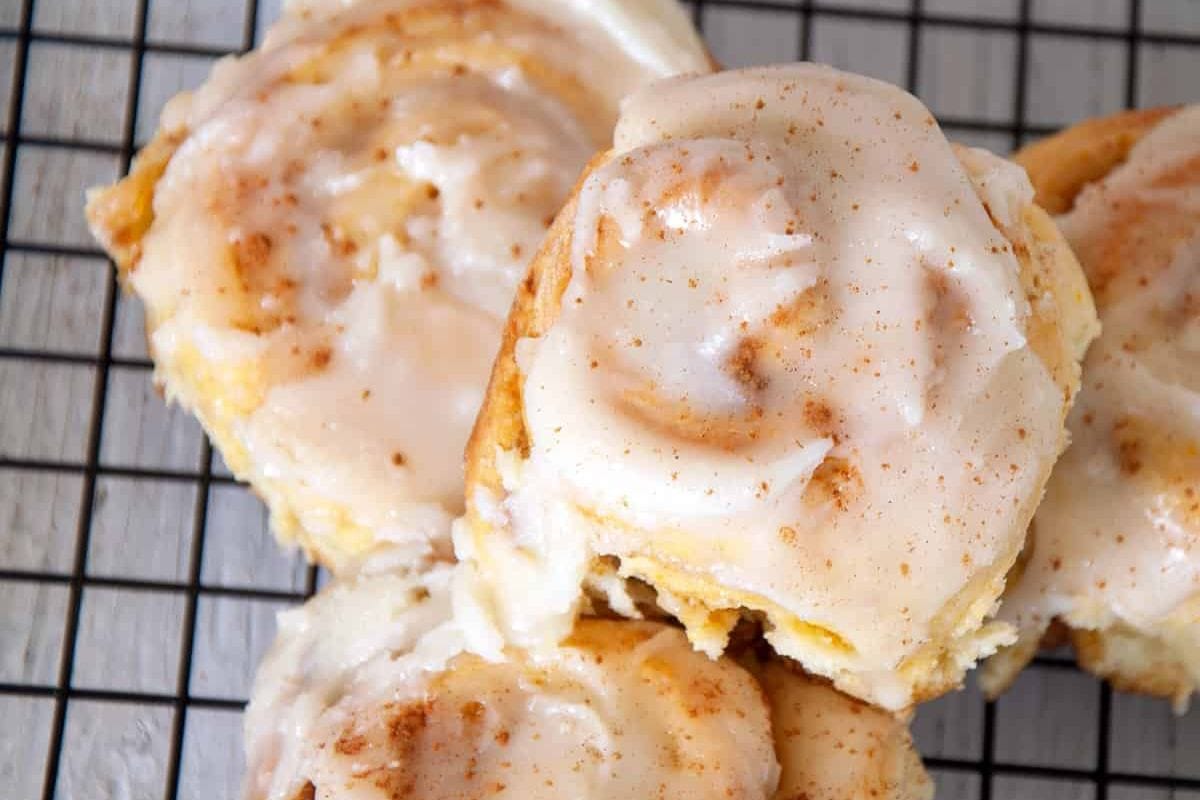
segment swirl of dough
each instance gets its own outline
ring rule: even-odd
[[[894,710],[957,685],[967,665],[1012,635],[1007,628],[986,623],[1064,438],[1064,417],[1078,382],[1078,359],[1094,328],[1094,311],[1077,264],[1033,199],[1022,170],[982,151],[953,151],[923,105],[896,87],[810,64],[667,80],[634,95],[624,106],[613,151],[592,167],[558,221],[517,303],[468,458],[468,515],[455,537],[458,554],[478,567],[477,601],[496,621],[499,635],[479,647],[552,638],[568,631],[586,574],[616,560],[620,575],[653,585],[662,606],[683,621],[694,644],[715,656],[744,610],[763,618],[770,643],[851,694]]]
[[[145,301],[150,347],[166,394],[197,414],[233,469],[268,500],[276,530],[336,569],[354,564],[378,542],[407,545],[410,561],[428,555],[462,507],[462,451],[477,411],[513,288],[586,160],[609,142],[620,98],[653,77],[707,67],[705,53],[674,0],[555,3],[542,0],[397,0],[353,3],[295,2],[259,51],[219,63],[205,87],[172,101],[128,179],[91,196],[88,213],[94,232],[118,261],[125,284]]]
[[[1023,153],[1035,183],[1058,190],[1061,175],[1081,175],[1058,223],[1083,264],[1097,301],[1104,330],[1084,360],[1082,391],[1069,419],[1072,444],[1056,467],[1034,521],[1028,556],[1018,581],[1006,592],[1000,615],[1020,628],[1021,641],[1012,651],[989,662],[989,690],[999,691],[1032,656],[1043,633],[1056,618],[1069,625],[1081,663],[1121,687],[1171,697],[1181,704],[1200,686],[1200,176],[1200,107],[1190,107],[1163,118],[1162,112],[1140,112],[1084,124]],[[1131,138],[1132,148],[1119,160],[1111,142]],[[1083,168],[1107,157],[1107,174]]]
[[[726,656],[713,661],[691,648],[681,629],[654,622],[584,618],[561,645],[535,653],[510,647],[496,662],[463,651],[465,618],[451,615],[454,569],[443,565],[420,577],[373,574],[334,584],[304,606],[281,614],[278,639],[262,663],[247,714],[247,800],[372,800],[492,798],[603,800],[663,798],[766,800],[834,800],[854,796],[893,800],[928,798],[930,785],[902,722],[810,680],[777,662],[739,664]]]
[[[283,614],[279,640],[261,668],[247,722],[249,800],[290,800],[310,784],[319,798],[443,798],[478,797],[613,799],[653,797],[770,799],[778,778],[767,705],[754,677],[729,660],[712,661],[691,649],[681,631],[658,623],[582,620],[570,639],[549,652],[509,651],[501,661],[490,662],[456,649],[462,638],[450,616],[449,569],[440,568],[421,580],[382,574],[333,588],[299,610]]]

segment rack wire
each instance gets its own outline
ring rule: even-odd
[[[69,560],[57,559],[57,567],[11,560],[3,543],[14,536],[11,515],[0,519],[0,587],[58,587],[66,592],[56,667],[40,679],[0,672],[0,701],[21,697],[41,702],[49,712],[43,745],[34,731],[30,752],[44,756],[39,775],[30,776],[28,765],[4,764],[4,753],[14,749],[0,740],[0,795],[18,800],[84,796],[63,778],[63,765],[70,752],[68,729],[73,707],[86,702],[164,709],[167,747],[154,778],[136,788],[135,797],[207,796],[182,780],[189,720],[205,710],[235,712],[244,706],[244,697],[211,696],[195,690],[199,605],[212,600],[296,603],[311,595],[318,584],[317,570],[308,567],[292,588],[263,588],[251,582],[232,585],[203,578],[212,494],[237,482],[222,468],[205,440],[193,466],[123,463],[104,457],[105,420],[113,405],[114,378],[134,374],[148,382],[150,361],[117,349],[119,294],[113,269],[106,270],[96,303],[100,335],[96,348],[56,348],[0,340],[0,370],[7,365],[84,370],[85,396],[67,398],[87,415],[81,458],[28,453],[0,442],[0,483],[19,475],[79,481],[79,500]],[[252,47],[263,22],[258,0],[245,0],[239,43],[234,48],[158,39],[150,35],[151,0],[131,0],[122,7],[132,7],[131,35],[47,30],[35,23],[40,10],[69,6],[71,0],[9,0],[0,11],[0,47],[12,47],[12,88],[4,128],[0,220],[0,332],[4,313],[24,301],[9,273],[13,258],[103,259],[99,249],[74,241],[14,235],[15,206],[30,199],[17,193],[22,148],[113,157],[123,173],[135,152],[143,85],[148,59],[156,57],[214,58]],[[816,22],[883,24],[904,29],[906,58],[901,79],[914,94],[922,90],[922,49],[931,32],[950,31],[1016,39],[1011,102],[1004,118],[939,115],[946,129],[1015,147],[1055,126],[1029,122],[1030,46],[1035,36],[1102,44],[1123,53],[1123,107],[1137,106],[1141,49],[1152,44],[1200,53],[1200,3],[1175,0],[1196,15],[1195,24],[1178,31],[1143,30],[1144,6],[1163,0],[1125,0],[1123,24],[1108,27],[1046,21],[1035,14],[1034,0],[1014,0],[1010,16],[933,9],[928,1],[691,0],[695,23],[703,30],[715,14],[784,16],[797,20],[794,56],[805,60],[817,53]],[[1200,726],[1195,713],[1182,720],[1163,719],[1147,740],[1171,742],[1175,763],[1135,769],[1114,764],[1114,695],[1103,685],[1089,716],[1075,715],[1082,739],[1094,730],[1094,752],[1067,765],[1004,756],[1001,704],[985,703],[977,695],[948,701],[919,735],[944,797],[1081,797],[1162,800],[1200,796],[1200,771]],[[183,601],[174,678],[155,691],[93,687],[78,679],[77,666],[88,592],[104,589]],[[170,578],[98,573],[91,564],[102,480],[160,481],[195,493],[180,573]],[[21,129],[32,90],[28,81],[32,48],[42,45],[110,52],[130,59],[118,140]],[[969,747],[941,747],[934,741],[967,720],[978,725]],[[1069,659],[1040,657],[1032,669],[1052,675],[1077,677]],[[0,626],[0,650],[11,645],[12,632]],[[33,408],[28,415],[35,425],[43,410]]]

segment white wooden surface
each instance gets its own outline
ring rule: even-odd
[[[65,465],[63,471],[26,465],[0,468],[0,572],[60,575],[54,580],[0,579],[0,684],[46,690],[57,682],[70,598],[69,585],[82,509],[91,505],[91,519],[71,685],[96,697],[68,702],[56,797],[155,799],[168,796],[174,704],[136,701],[138,692],[171,697],[180,685],[211,704],[189,708],[183,728],[178,798],[233,798],[241,769],[239,714],[217,701],[245,699],[255,661],[274,633],[273,614],[305,586],[306,568],[271,542],[262,507],[214,457],[214,482],[205,493],[192,477],[202,468],[202,433],[184,413],[166,408],[150,386],[139,305],[124,297],[116,303],[111,354],[123,363],[108,370],[94,497],[84,497],[90,421],[100,372],[86,360],[101,353],[109,267],[95,256],[80,215],[83,188],[117,176],[134,60],[131,49],[83,43],[70,37],[132,40],[137,0],[35,0],[33,31],[38,38],[29,49],[19,144],[6,135],[4,148],[17,147],[9,235],[0,300],[0,350],[58,353],[56,363],[0,356],[0,458]],[[1122,37],[1093,40],[1044,29],[1030,34],[1023,108],[1016,108],[1019,41],[1013,30],[924,25],[917,36],[917,89],[955,138],[1005,152],[1015,143],[1010,126],[1018,112],[1030,125],[1047,128],[1122,107],[1126,93],[1126,43]],[[905,17],[911,0],[824,0],[807,20],[790,0],[706,6],[700,16],[716,57],[733,66],[795,59],[807,39],[813,58],[900,83],[908,79],[912,36]],[[1096,724],[1101,704],[1099,684],[1071,670],[1037,667],[995,707],[994,760],[1001,765],[990,795],[998,800],[1064,800],[1096,796],[1089,781],[1034,778],[1011,774],[1020,765],[1090,771],[1101,757]],[[146,141],[163,104],[174,92],[200,82],[219,53],[242,45],[246,0],[152,0],[146,28],[151,50],[145,55],[134,122],[136,142]],[[1114,695],[1108,768],[1126,774],[1200,778],[1200,712],[1176,719],[1162,702]],[[0,692],[0,798],[39,799],[54,717],[54,698],[43,693]],[[952,762],[973,762],[984,756],[984,702],[973,686],[922,708],[913,726],[925,754]],[[1200,100],[1200,46],[1145,43],[1137,51],[1137,104]],[[1109,33],[1126,30],[1130,0],[1031,0],[1034,25],[1081,27]],[[1150,33],[1200,35],[1200,1],[1143,0],[1140,25]],[[923,0],[926,13],[1012,24],[1018,17],[1019,0]],[[979,775],[951,764],[935,771],[942,799],[981,797]],[[17,47],[12,35],[0,36],[0,132],[6,133]],[[1200,800],[1199,792],[1113,784],[1111,800]],[[21,0],[0,0],[0,31],[13,32],[20,21]],[[202,585],[192,626],[186,626],[186,581],[195,569]],[[263,0],[252,23],[258,36],[278,11],[279,0]],[[191,674],[180,676],[182,644],[191,639]],[[68,248],[68,252],[35,252],[18,245]],[[245,596],[250,588],[277,593],[272,599]],[[855,8],[875,13],[871,20],[845,16]],[[207,503],[202,532],[196,530],[198,505]],[[63,145],[68,140],[85,140],[85,150]]]

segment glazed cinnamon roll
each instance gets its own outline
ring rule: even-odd
[[[470,617],[451,618],[451,569],[442,567],[419,578],[380,574],[337,585],[282,617],[279,638],[262,665],[248,711],[246,800],[460,800],[464,798],[610,800],[661,798],[768,800],[845,800],[852,797],[904,800],[929,797],[930,785],[902,723],[775,664],[765,666],[763,682],[730,658],[711,660],[691,648],[681,630],[657,622],[584,619],[560,646],[535,652],[510,647],[494,662],[461,651]]]
[[[1200,683],[1200,107],[1127,113],[1082,124],[1018,153],[1040,195],[1060,215],[1058,223],[1079,257],[1095,295],[1104,330],[1084,360],[1082,390],[1069,421],[1072,444],[1056,467],[1035,519],[1021,576],[1005,594],[1000,616],[1020,628],[1019,642],[988,662],[986,686],[994,693],[1006,686],[1033,655],[1052,621],[1064,622],[1081,664],[1121,688],[1173,698],[1181,708]]]
[[[588,157],[608,143],[621,97],[650,78],[708,68],[707,56],[676,1],[426,0],[342,1],[293,2],[259,51],[219,63],[206,85],[169,103],[157,133],[123,181],[91,194],[87,212],[93,231],[118,263],[123,283],[144,301],[156,377],[168,397],[196,413],[238,477],[248,480],[270,505],[275,531],[335,569],[346,569],[382,541],[409,564],[433,553],[462,504],[462,450],[479,405],[515,283]]]
[[[920,101],[890,85],[810,64],[665,80],[626,101],[611,151],[594,161],[552,230],[520,290],[468,455],[467,516],[455,531],[455,548],[476,575],[470,597],[495,628],[473,646],[492,653],[505,641],[533,645],[567,636],[587,585],[625,613],[636,610],[622,591],[630,581],[653,587],[660,605],[683,622],[694,645],[715,657],[740,619],[760,621],[772,646],[850,694],[892,710],[956,687],[968,665],[1013,637],[1007,625],[987,622],[1063,441],[1064,419],[1078,383],[1078,360],[1095,330],[1094,310],[1078,265],[1042,210],[1022,169],[980,150],[953,149]]]

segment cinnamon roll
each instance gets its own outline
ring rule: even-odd
[[[988,621],[1064,438],[1064,419],[1078,384],[1078,360],[1095,331],[1094,308],[1078,266],[1019,168],[981,150],[952,149],[925,106],[895,86],[813,65],[793,65],[665,80],[626,100],[611,151],[593,161],[522,283],[468,454],[467,514],[455,531],[455,548],[473,575],[467,595],[492,626],[472,646],[494,653],[506,642],[533,646],[567,637],[587,586],[626,614],[637,611],[623,590],[631,583],[653,587],[659,604],[682,621],[694,646],[716,657],[740,618],[759,621],[774,648],[854,696],[895,711],[953,688],[975,659],[1012,640],[1012,627]]]
[[[478,408],[513,288],[586,160],[608,143],[621,97],[650,78],[708,68],[708,58],[676,0],[568,0],[384,0],[380,2],[293,1],[260,50],[218,64],[204,87],[173,99],[128,177],[89,196],[88,217],[93,231],[118,264],[123,284],[144,301],[156,379],[167,396],[196,414],[236,474],[251,483],[270,505],[275,532],[335,569],[348,569],[382,541],[408,563],[434,554],[462,506],[462,450]]]
[[[421,578],[374,574],[333,586],[303,607],[282,614],[278,641],[263,662],[248,711],[246,800],[460,800],[464,798],[614,800],[661,798],[768,800],[845,800],[850,797],[907,800],[930,797],[930,785],[902,723],[878,710],[868,709],[777,664],[746,669],[730,658],[711,660],[691,648],[681,630],[657,622],[583,619],[562,644],[543,651],[508,648],[498,660],[488,661],[462,650],[470,617],[452,617],[452,568],[438,567]]]
[[[1082,124],[1019,152],[1042,199],[1058,213],[1060,227],[1078,255],[1094,293],[1104,329],[1084,361],[1082,391],[1069,419],[1072,444],[1056,467],[1036,516],[1020,578],[1006,591],[1000,616],[1020,629],[1019,643],[988,662],[985,685],[994,693],[1004,689],[1031,657],[1054,620],[1065,624],[1081,664],[1120,688],[1173,698],[1181,708],[1200,683],[1200,106],[1126,113]]]

